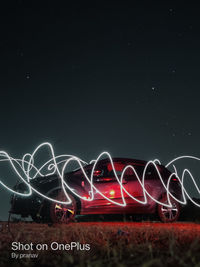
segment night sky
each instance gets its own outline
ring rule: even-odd
[[[97,157],[100,152],[107,150],[115,157],[129,157],[147,160],[158,158],[165,164],[176,156],[188,154],[200,157],[199,139],[200,133],[199,115],[200,111],[200,65],[200,32],[199,9],[195,4],[184,4],[177,1],[102,1],[87,2],[83,1],[55,1],[51,4],[43,1],[9,1],[9,5],[0,7],[0,104],[1,108],[0,123],[0,148],[19,158],[26,152],[32,152],[34,148],[42,142],[49,141],[54,145],[56,154],[70,153],[78,156],[87,161]],[[0,219],[6,219],[10,195],[2,189],[0,193]],[[198,175],[198,165],[194,170]],[[8,177],[10,181],[16,178]]]

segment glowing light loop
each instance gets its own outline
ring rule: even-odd
[[[79,198],[88,201],[94,201],[94,192],[96,192],[111,203],[124,207],[126,206],[125,193],[135,201],[143,205],[147,204],[147,196],[157,203],[166,207],[172,207],[171,198],[183,205],[187,204],[186,196],[195,206],[200,207],[200,204],[194,201],[189,194],[184,186],[184,182],[186,175],[189,176],[193,184],[199,195],[200,195],[200,190],[192,174],[189,169],[184,169],[180,178],[175,165],[177,161],[184,159],[190,159],[200,161],[200,158],[192,156],[182,156],[175,158],[165,165],[166,168],[170,167],[174,170],[168,179],[167,184],[164,183],[163,179],[158,167],[161,163],[158,159],[152,160],[147,162],[144,168],[142,178],[141,180],[134,166],[130,165],[125,166],[120,176],[118,176],[111,155],[107,152],[103,152],[94,160],[90,161],[90,163],[94,163],[90,175],[87,174],[84,168],[88,163],[77,157],[77,156],[66,154],[55,156],[53,147],[50,143],[46,142],[36,147],[32,154],[27,153],[20,159],[14,158],[4,151],[0,151],[0,162],[8,162],[11,166],[13,170],[23,183],[27,185],[28,191],[27,193],[22,193],[14,190],[8,186],[0,179],[0,183],[3,187],[12,193],[25,197],[29,197],[34,192],[47,200],[62,204],[70,204],[71,200],[68,194],[67,190],[71,192]],[[109,159],[116,180],[120,187],[120,190],[122,203],[117,202],[108,197],[95,187],[93,181],[95,169],[100,159],[105,156]],[[39,176],[42,177],[47,177],[54,174],[61,180],[61,187],[66,197],[67,201],[60,201],[43,194],[33,187],[31,181]],[[75,160],[82,172],[84,177],[88,182],[90,186],[90,198],[87,198],[78,194],[74,189],[69,186],[64,178],[68,165]],[[145,176],[149,165],[154,167],[163,187],[166,191],[167,203],[163,203],[153,197],[145,187]],[[140,200],[136,198],[127,191],[123,184],[124,177],[128,169],[131,169],[134,173],[143,191],[144,200]],[[37,155],[43,148],[48,148],[50,151],[50,159],[45,162],[42,166],[36,168],[35,159]],[[182,195],[182,200],[176,198],[169,190],[171,180],[175,176],[179,183],[180,183]]]

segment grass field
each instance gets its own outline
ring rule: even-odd
[[[45,224],[23,223],[11,223],[9,230],[5,223],[1,223],[0,242],[0,266],[39,266],[70,266],[139,266],[147,267],[154,266],[200,266],[200,224],[190,223],[178,223],[168,224],[149,222],[83,222],[73,223],[66,225],[55,225],[49,226]],[[11,243],[15,241],[23,243],[32,243],[35,245],[39,243],[44,243],[48,245],[48,251],[15,251],[15,253],[23,254],[36,253],[39,255],[34,259],[30,258],[14,259],[11,258]],[[90,251],[72,250],[61,250],[55,251],[50,248],[51,242],[57,242],[63,244],[74,242],[79,242],[82,244],[90,244]]]

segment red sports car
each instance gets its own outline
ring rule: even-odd
[[[66,223],[74,219],[76,215],[97,214],[157,214],[162,222],[172,222],[177,220],[180,214],[180,205],[172,196],[170,199],[173,206],[167,207],[159,203],[167,203],[167,194],[165,186],[170,178],[169,191],[176,199],[181,199],[181,187],[179,181],[176,176],[172,176],[170,171],[160,164],[151,164],[146,168],[147,162],[139,160],[123,158],[113,158],[114,169],[109,159],[99,160],[94,170],[94,163],[82,167],[89,178],[93,169],[92,182],[94,187],[92,195],[91,184],[84,176],[83,171],[79,169],[65,174],[64,178],[69,187],[66,191],[72,201],[71,204],[62,204],[50,201],[33,192],[31,196],[24,198],[15,194],[12,196],[10,213],[21,214],[23,217],[31,215],[34,221],[53,222],[59,222]],[[59,177],[56,174],[51,176],[39,177],[30,182],[32,186],[47,196],[62,201],[66,201],[66,197],[63,191]],[[27,186],[23,183],[15,185],[15,190],[21,192],[27,192]],[[122,172],[127,165],[131,166],[135,169],[129,168],[124,172],[123,179],[120,184],[119,182]],[[144,174],[146,197],[146,205],[145,198],[144,188],[141,182]],[[162,177],[163,183],[158,175]],[[119,177],[117,181],[116,175]]]

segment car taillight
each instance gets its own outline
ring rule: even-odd
[[[178,179],[179,178],[174,175],[171,179],[172,185],[173,183],[179,186],[181,186],[180,180]]]

